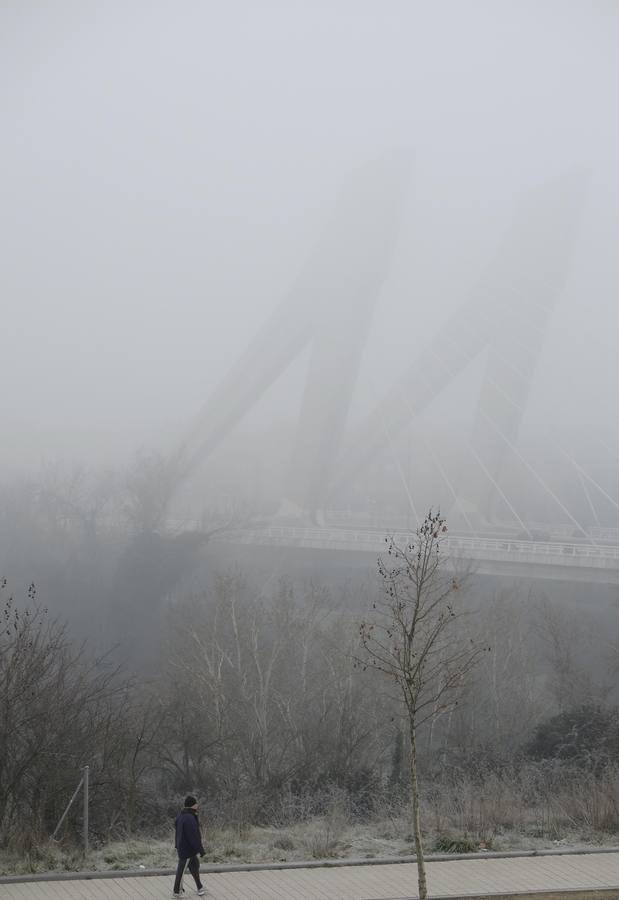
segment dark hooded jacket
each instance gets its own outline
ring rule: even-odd
[[[176,819],[176,836],[175,845],[180,859],[188,859],[198,854],[203,855],[205,851],[203,846],[199,822],[197,814],[192,808],[183,808]]]

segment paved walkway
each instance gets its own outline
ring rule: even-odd
[[[454,898],[503,896],[544,890],[551,898],[570,898],[570,891],[603,891],[598,896],[619,898],[619,851],[611,853],[509,858],[467,859],[428,862],[427,869],[429,890],[432,897]],[[417,897],[416,866],[410,863],[354,866],[334,868],[304,868],[210,873],[203,877],[210,900],[402,900]],[[46,881],[0,884],[0,900],[141,900],[171,897],[171,876],[147,876],[143,877],[120,877],[80,880]],[[186,878],[185,884],[188,900],[195,895]]]

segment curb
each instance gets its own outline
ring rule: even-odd
[[[527,890],[514,892],[490,894],[461,894],[457,898],[452,895],[430,895],[429,900],[604,900],[619,900],[619,886],[615,888],[609,887],[602,887],[586,889],[580,888],[570,888],[535,890],[531,891]],[[418,897],[399,897],[388,898],[388,900],[418,900]],[[364,898],[364,900],[378,900],[378,898]]]

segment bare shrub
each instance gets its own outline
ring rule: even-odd
[[[311,824],[304,842],[312,858],[329,858],[337,855],[337,849],[349,824],[349,808],[345,798],[341,792],[334,791],[325,815]]]
[[[280,836],[273,841],[272,847],[275,849],[279,849],[288,852],[294,850],[295,846],[294,840],[288,835],[285,834]]]

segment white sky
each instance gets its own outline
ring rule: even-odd
[[[0,206],[2,342],[0,352],[2,439],[0,462],[35,461],[49,453],[100,460],[129,453],[139,444],[181,431],[281,297],[310,249],[339,184],[356,166],[394,147],[412,148],[416,167],[398,252],[381,296],[354,407],[360,411],[408,364],[419,334],[427,334],[472,288],[523,191],[578,164],[588,170],[588,192],[580,243],[538,368],[529,422],[615,423],[618,330],[619,138],[616,109],[619,81],[619,5],[611,0],[516,0],[399,2],[395,0],[266,0],[181,2],[4,0],[0,5]],[[294,411],[304,375],[300,361],[253,415],[269,417]],[[442,405],[442,416],[458,415],[470,386],[465,380]]]

